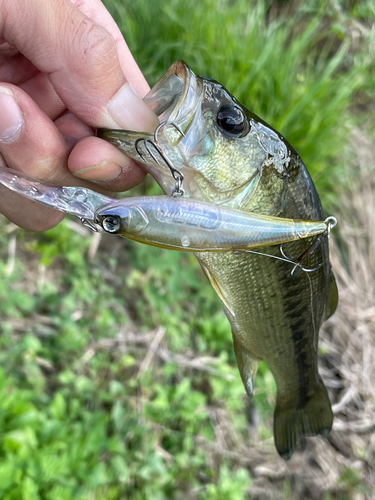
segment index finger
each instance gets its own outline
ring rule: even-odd
[[[47,74],[56,92],[70,111],[92,127],[118,127],[136,130],[153,130],[158,123],[157,118],[133,91],[120,66],[116,45],[113,37],[107,30],[81,12],[74,4],[67,0],[0,0],[0,37],[16,47],[42,72]]]

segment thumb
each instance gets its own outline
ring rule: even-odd
[[[126,128],[134,130],[153,130],[158,123],[157,118],[132,89],[121,68],[114,39],[108,31],[86,16],[68,0],[0,0],[0,37],[13,45],[42,72],[47,74],[56,92],[69,110],[87,124],[93,127],[101,127]]]

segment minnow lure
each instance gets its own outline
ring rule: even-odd
[[[284,243],[325,233],[330,221],[300,221],[254,214],[184,197],[157,196],[130,197],[116,200],[86,188],[48,185],[10,169],[0,169],[0,183],[10,189],[30,199],[77,217],[90,229],[119,235],[142,243],[167,249],[180,250],[195,252],[241,250]]]

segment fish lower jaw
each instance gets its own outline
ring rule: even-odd
[[[213,203],[227,206],[238,209],[247,209],[250,203],[259,181],[259,175],[257,174],[244,184],[236,188],[229,190],[223,190],[209,182],[204,178],[200,178],[196,180],[197,188],[195,191],[202,193],[199,199]],[[196,197],[192,193],[190,197]]]

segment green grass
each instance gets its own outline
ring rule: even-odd
[[[25,235],[25,245],[29,249],[29,270],[39,262],[50,262],[51,255],[56,255],[53,275],[31,293],[24,279],[25,265],[17,260],[15,273],[7,277],[6,252],[2,252],[4,263],[0,265],[2,329],[0,359],[0,497],[5,500],[16,499],[146,498],[157,499],[172,497],[180,490],[197,489],[198,497],[239,499],[250,481],[247,471],[241,470],[230,480],[231,461],[223,459],[222,469],[215,474],[206,461],[205,444],[215,440],[208,408],[213,404],[239,414],[234,426],[240,432],[246,428],[241,385],[230,349],[230,332],[210,287],[197,276],[197,266],[192,266],[189,257],[180,260],[177,253],[147,254],[142,246],[122,244],[121,252],[131,252],[121,267],[102,253],[93,266],[86,265],[84,256],[92,237],[83,238],[63,224],[41,236]],[[184,352],[196,343],[195,357],[209,352],[218,356],[218,363],[212,366],[214,373],[182,368],[172,359],[138,376],[139,363],[146,354],[148,347],[131,341],[123,352],[117,351],[115,337],[130,322],[125,319],[130,309],[139,326],[139,335],[163,323],[167,327],[168,353]],[[185,272],[184,286],[170,268],[174,260]],[[115,343],[111,348],[101,347],[97,342],[104,338]],[[205,323],[212,313],[213,319],[210,330]],[[198,476],[210,485],[206,492]],[[3,248],[7,248],[6,237],[2,237]],[[119,268],[123,271],[123,276],[116,277]],[[84,361],[89,349],[94,353]],[[187,309],[186,297],[192,297]],[[205,443],[197,444],[198,435]]]
[[[0,498],[7,500],[57,500],[178,499],[244,500],[253,481],[251,469],[242,461],[245,444],[270,446],[275,385],[267,366],[261,364],[257,379],[257,392],[251,405],[245,397],[235,363],[230,328],[217,298],[192,256],[151,248],[112,238],[105,239],[93,262],[87,262],[91,236],[81,237],[66,224],[40,235],[19,231],[17,235],[17,258],[14,272],[9,275],[8,254],[9,235],[2,219],[0,229]],[[313,175],[326,203],[333,200],[345,175],[344,154],[350,128],[372,118],[356,110],[365,108],[374,93],[370,73],[374,64],[367,51],[368,37],[360,48],[349,44],[349,23],[354,19],[366,24],[375,19],[372,1],[356,2],[354,8],[332,2],[303,2],[298,10],[248,0],[136,1],[111,2],[110,7],[149,82],[154,83],[175,59],[185,59],[195,72],[220,80],[240,101],[281,131],[298,150]],[[140,370],[159,327],[166,331],[148,369]],[[347,474],[336,487],[346,494],[351,488],[360,489],[356,477]],[[260,422],[253,438],[249,433],[249,422],[255,413]],[[285,499],[290,495],[290,483],[279,483]],[[223,428],[226,453],[215,431]],[[201,359],[199,367],[193,367],[191,361]]]

